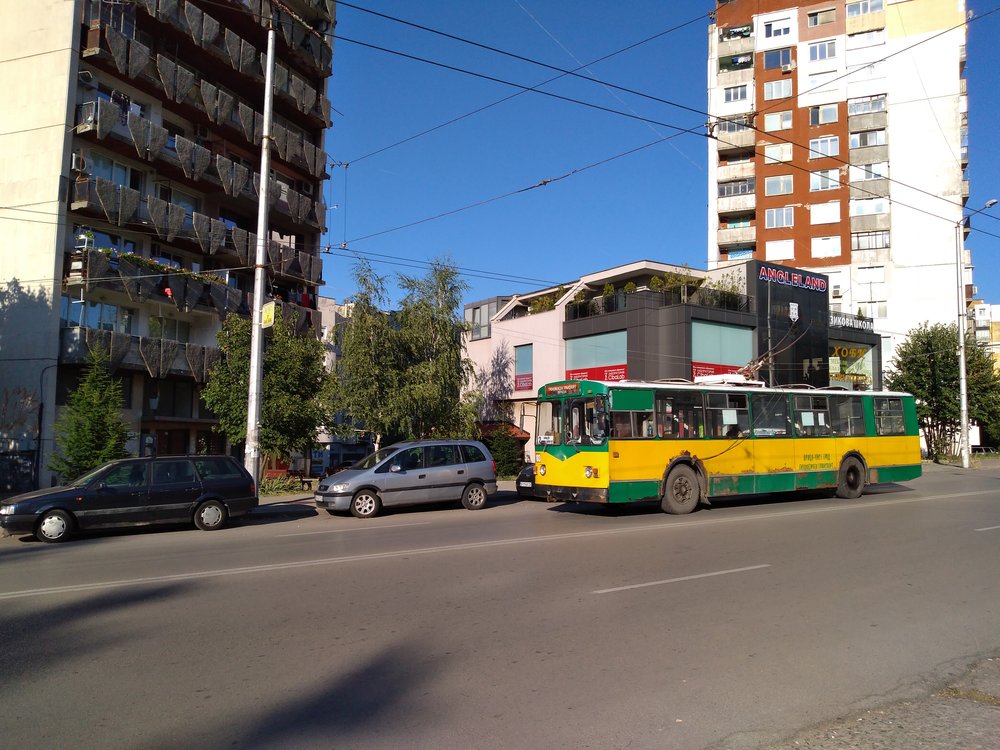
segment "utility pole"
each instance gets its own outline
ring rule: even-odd
[[[266,273],[270,172],[270,158],[276,31],[272,12],[268,26],[263,117],[257,229],[252,320],[247,424],[245,450],[245,467],[256,482],[260,476],[260,425],[263,355],[262,307],[266,284]]]

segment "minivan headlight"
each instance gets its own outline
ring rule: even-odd
[[[339,483],[328,486],[327,491],[336,493],[346,491],[349,487],[349,483]]]

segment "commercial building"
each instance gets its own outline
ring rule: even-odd
[[[322,189],[327,163],[324,141],[331,106],[325,92],[332,61],[334,0],[134,0],[41,0],[6,5],[0,37],[0,80],[9,103],[0,144],[4,164],[0,192],[0,215],[6,240],[0,254],[0,394],[8,405],[0,429],[0,452],[32,463],[33,482],[48,485],[54,418],[77,379],[89,346],[104,346],[124,387],[124,413],[134,432],[129,448],[134,454],[153,446],[161,453],[226,449],[212,427],[217,421],[198,397],[210,365],[217,359],[216,334],[226,316],[251,309],[260,185],[268,185],[270,211],[266,250],[270,298],[303,329],[320,329],[315,299],[323,275],[319,240],[327,218]],[[264,83],[268,23],[277,28],[270,180],[259,175],[264,117]]]
[[[964,206],[969,194],[966,80],[966,5],[964,0],[836,0],[808,3],[778,0],[719,0],[709,33],[708,96],[710,111],[708,269],[751,259],[789,265],[827,275],[830,310],[870,317],[882,339],[886,365],[907,333],[922,322],[955,322],[960,283],[956,271]],[[962,248],[965,302],[973,297],[971,258]]]
[[[587,275],[557,287],[466,304],[465,319],[474,322],[466,340],[466,352],[477,368],[488,370],[496,348],[509,348],[513,363],[511,399],[515,424],[534,435],[536,391],[546,383],[565,379],[634,380],[694,379],[699,376],[741,372],[775,385],[806,384],[816,387],[837,386],[849,389],[881,389],[881,343],[871,320],[829,308],[829,279],[824,275],[755,260],[708,272],[653,261],[643,260]]]

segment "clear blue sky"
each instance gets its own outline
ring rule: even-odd
[[[324,256],[325,294],[344,302],[354,291],[354,253],[370,258],[377,273],[393,281],[398,272],[423,275],[428,259],[442,258],[463,270],[467,302],[502,294],[527,291],[630,261],[647,259],[706,267],[707,153],[705,130],[708,13],[715,7],[711,0],[397,0],[351,0],[358,6],[564,69],[574,69],[660,34],[656,38],[579,71],[599,79],[690,108],[694,112],[566,76],[543,87],[546,92],[635,115],[635,119],[529,91],[401,145],[393,145],[518,92],[518,88],[351,43],[349,39],[525,86],[535,86],[560,73],[339,5],[330,96],[335,110],[326,148],[333,158],[350,166],[334,168],[327,189],[330,255]],[[996,133],[1000,115],[994,46],[1000,35],[1000,12],[969,25],[967,68],[970,117],[970,211],[1000,194],[1000,155]],[[974,231],[970,237],[980,297],[1000,304],[1000,218],[1000,205],[972,224],[996,236]],[[969,0],[968,7],[980,16],[1000,6],[1000,0]],[[390,304],[398,303],[398,289],[391,283]]]

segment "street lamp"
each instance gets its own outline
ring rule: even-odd
[[[970,468],[969,424],[965,341],[966,333],[966,319],[967,311],[965,303],[964,277],[963,270],[964,224],[967,219],[976,214],[986,210],[997,204],[997,199],[989,199],[982,207],[961,218],[956,224],[956,254],[958,342],[960,417],[959,450],[963,469]]]

